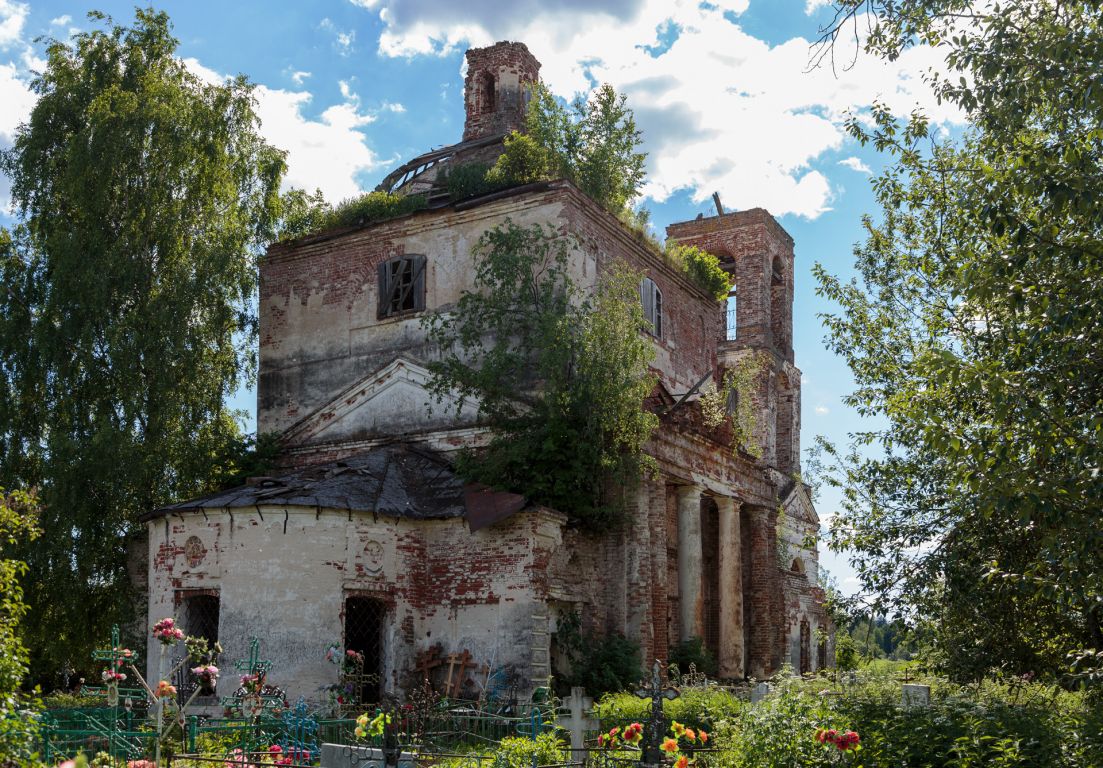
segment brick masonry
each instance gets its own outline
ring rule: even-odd
[[[460,521],[393,521],[328,509],[274,508],[150,520],[149,619],[170,615],[181,590],[216,589],[221,599],[220,635],[230,657],[244,653],[249,633],[262,635],[263,652],[276,660],[275,678],[292,692],[305,694],[330,681],[320,650],[342,638],[343,599],[350,594],[378,595],[387,605],[384,676],[392,690],[408,685],[416,654],[439,641],[447,651],[469,650],[481,664],[512,667],[530,681],[546,674],[558,617],[567,610],[580,610],[585,626],[602,633],[622,633],[639,641],[646,659],[664,659],[683,634],[679,586],[683,568],[707,586],[689,632],[703,634],[731,589],[740,589],[745,675],[769,676],[786,660],[798,666],[800,622],[830,631],[814,576],[819,556],[803,538],[819,526],[805,488],[794,480],[799,468],[800,371],[794,367],[792,344],[793,241],[766,210],[756,209],[673,224],[667,237],[715,252],[737,279],[738,335],[732,342],[725,335],[726,309],[667,262],[659,252],[565,180],[533,185],[372,225],[327,232],[270,248],[260,273],[259,430],[282,433],[288,467],[329,461],[399,439],[447,453],[481,444],[488,437],[473,408],[428,402],[425,364],[442,354],[426,337],[420,311],[379,320],[377,266],[396,255],[425,255],[425,311],[449,310],[472,285],[472,248],[484,231],[508,219],[519,225],[543,224],[578,239],[569,260],[573,280],[588,291],[613,267],[623,263],[654,280],[663,296],[664,329],[653,342],[658,386],[646,403],[661,419],[647,450],[659,471],[629,492],[634,518],[624,531],[583,534],[553,510],[531,509],[474,534]],[[465,139],[481,137],[522,125],[524,83],[536,80],[540,65],[520,42],[468,51]],[[748,356],[763,362],[753,393],[759,456],[733,446],[731,429],[706,427],[693,397],[676,409],[672,405],[708,373],[716,377]],[[711,568],[716,568],[717,498],[731,499],[740,517],[740,585],[724,585],[701,565],[680,557],[678,497],[688,485],[701,495],[702,535]],[[191,535],[202,540],[202,563],[192,566],[183,553]]]

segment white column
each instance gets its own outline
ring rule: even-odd
[[[729,497],[716,498],[719,512],[719,583],[720,587],[719,624],[719,674],[721,678],[742,678],[744,674],[743,591],[742,580],[740,514],[740,503]]]
[[[683,486],[678,489],[678,570],[680,617],[680,639],[684,641],[694,637],[703,637],[701,508],[701,489],[697,486]]]

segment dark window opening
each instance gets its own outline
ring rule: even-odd
[[[819,631],[822,635],[819,640],[817,652],[817,669],[825,669],[827,666],[827,638],[822,627]]]
[[[663,337],[662,294],[657,285],[649,278],[643,278],[640,283],[640,294],[644,317],[646,322],[645,331],[659,338]]]
[[[720,569],[719,532],[719,509],[714,499],[706,497],[701,501],[702,563],[702,582],[704,646],[710,653],[714,660],[719,658],[720,644],[720,603],[721,599],[719,573]]]
[[[211,651],[218,640],[218,635],[220,612],[220,599],[219,594],[203,593],[185,594],[181,602],[183,629],[186,635],[205,638]],[[185,701],[195,689],[196,681],[190,674],[189,668],[196,665],[186,664],[178,671],[177,679],[173,681],[177,688],[180,699]],[[200,696],[212,696],[216,693],[212,686],[203,685]]]
[[[805,618],[800,625],[800,647],[799,670],[800,674],[806,674],[811,672],[810,661],[810,624]]]
[[[392,259],[380,264],[378,268],[379,290],[379,319],[413,311],[419,311],[425,309],[425,276],[426,260],[424,256],[412,255]]]
[[[344,646],[346,651],[356,651],[363,659],[362,670],[359,666],[346,675],[347,682],[352,685],[360,703],[375,703],[380,701],[383,665],[383,632],[387,611],[386,604],[381,600],[358,596],[349,596],[345,602],[344,629]]]
[[[496,83],[493,74],[489,72],[484,72],[479,75],[479,83],[480,105],[479,113],[486,114],[494,112],[496,107]]]

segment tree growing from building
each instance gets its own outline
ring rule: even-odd
[[[475,402],[483,421],[495,431],[486,449],[464,455],[460,470],[476,481],[517,492],[568,514],[589,527],[602,528],[619,523],[624,495],[650,464],[642,449],[658,422],[642,405],[656,383],[648,367],[655,353],[639,329],[645,326],[638,294],[639,277],[623,265],[602,277],[591,295],[579,288],[569,276],[568,257],[577,242],[548,226],[521,227],[508,221],[484,233],[474,249],[474,289],[463,293],[455,308],[430,315],[425,322],[431,339],[445,352],[441,360],[428,364],[433,376],[430,389],[439,400],[457,393],[462,402]]]

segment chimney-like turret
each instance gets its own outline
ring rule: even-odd
[[[463,140],[467,141],[496,135],[523,128],[527,103],[527,87],[538,80],[540,64],[522,42],[499,42],[486,48],[470,49],[466,52],[467,72],[465,83],[465,121]]]

